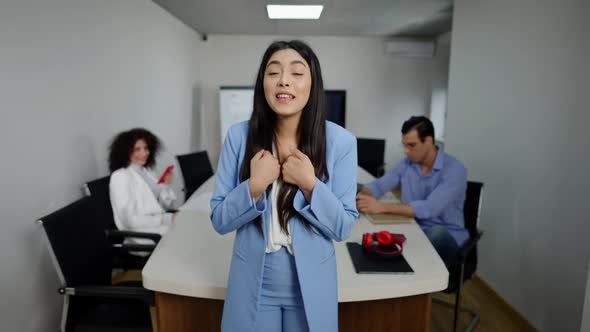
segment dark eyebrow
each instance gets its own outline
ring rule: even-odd
[[[299,60],[294,60],[296,61],[292,61],[291,64],[292,65],[296,64],[300,64],[304,66],[305,67],[307,67],[304,62],[303,62]]]
[[[305,63],[299,60],[295,60],[291,62],[291,65],[300,64],[306,67]],[[276,60],[273,60],[269,62],[266,67],[268,67],[273,64],[275,64],[280,65],[280,61]]]

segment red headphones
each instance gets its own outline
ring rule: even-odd
[[[394,234],[387,231],[381,231],[373,233],[364,233],[363,236],[362,245],[365,251],[377,254],[383,257],[390,258],[396,257],[402,254],[403,248],[403,243],[406,239],[403,234]]]

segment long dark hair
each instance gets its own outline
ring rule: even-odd
[[[150,153],[144,166],[147,168],[152,168],[155,164],[156,157],[158,154],[162,145],[158,137],[146,129],[142,128],[133,128],[133,129],[120,133],[113,138],[109,148],[109,168],[111,172],[127,167],[130,163],[130,158],[135,146],[136,142],[141,139],[144,140]]]
[[[326,115],[325,96],[319,60],[310,47],[302,41],[295,40],[291,41],[277,41],[272,43],[265,52],[260,65],[255,84],[253,112],[249,122],[248,138],[245,153],[240,172],[240,180],[244,181],[250,178],[250,160],[261,148],[271,152],[276,139],[275,132],[277,121],[277,117],[266,101],[264,90],[264,75],[267,64],[273,54],[278,51],[288,49],[293,49],[303,57],[309,65],[312,79],[311,88],[309,99],[303,110],[297,130],[299,140],[298,149],[309,157],[314,167],[316,177],[323,181],[327,181],[329,177],[326,162]],[[289,235],[288,226],[288,220],[298,214],[293,205],[294,198],[299,188],[293,184],[283,183],[278,193],[277,204],[279,223],[283,232]],[[260,216],[257,220],[258,228],[262,233],[261,220]],[[303,218],[304,225],[309,226],[309,222]],[[270,185],[266,192],[270,194]]]

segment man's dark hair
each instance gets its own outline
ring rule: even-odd
[[[435,133],[434,128],[432,122],[427,118],[423,116],[413,116],[403,123],[401,131],[402,131],[402,135],[405,135],[413,129],[416,129],[421,142],[425,142],[424,141],[426,137],[431,136],[434,143]]]

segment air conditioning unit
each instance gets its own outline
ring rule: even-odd
[[[389,39],[385,41],[385,53],[390,55],[403,57],[418,58],[430,58],[434,56],[435,48],[435,42],[430,40],[416,39],[402,38],[397,39]]]

